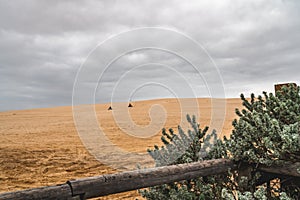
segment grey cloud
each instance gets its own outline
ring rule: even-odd
[[[215,76],[211,63],[204,51],[200,54],[196,52],[194,46],[177,37],[170,36],[163,39],[158,35],[146,35],[142,37],[134,35],[119,43],[107,43],[101,46],[112,54],[89,57],[88,61],[84,62],[88,55],[96,45],[115,34],[135,28],[153,26],[167,28],[185,33],[200,43],[213,59],[217,66],[224,82],[224,86],[227,97],[238,97],[239,93],[259,92],[263,90],[273,91],[273,84],[277,82],[298,82],[300,55],[300,19],[300,3],[294,0],[288,1],[270,1],[253,0],[245,2],[237,1],[160,1],[139,1],[135,0],[121,1],[45,1],[29,0],[27,1],[0,1],[0,83],[1,99],[0,110],[22,109],[66,105],[71,105],[73,85],[78,71],[81,65],[88,65],[91,69],[81,81],[89,88],[95,88],[99,85],[95,101],[107,102],[111,100],[112,90],[122,75],[135,66],[147,63],[155,62],[167,65],[176,70],[188,80],[196,95],[200,97],[210,95],[205,80],[213,87]],[[168,83],[170,88],[182,88],[182,83],[165,68],[147,67],[128,74],[126,81],[120,87],[120,94],[115,101],[125,101],[130,90],[125,89],[148,81]],[[101,56],[120,55],[126,47],[137,46],[151,37],[155,44],[164,44],[170,48],[174,48],[179,55],[187,55],[200,69],[198,74],[187,62],[171,53],[157,50],[140,50],[124,55],[105,71],[99,84],[96,79],[106,63],[102,63]],[[138,90],[136,98],[156,98],[173,96],[167,91],[158,85],[152,84]],[[180,93],[181,97],[186,97],[187,93]]]

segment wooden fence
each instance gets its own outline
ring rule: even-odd
[[[99,176],[67,181],[65,184],[31,189],[13,192],[9,192],[0,194],[0,200],[8,200],[12,199],[17,200],[27,200],[44,199],[48,200],[57,199],[85,199],[97,197],[144,188],[182,180],[187,180],[198,177],[218,174],[227,172],[230,169],[236,169],[237,165],[233,161],[226,159],[213,159],[215,160],[210,160],[192,163],[145,169],[138,170],[113,174],[108,174]],[[299,177],[300,175],[297,171],[299,164],[295,165],[289,165],[282,167],[258,167],[261,171]]]

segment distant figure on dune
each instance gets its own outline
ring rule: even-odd
[[[133,107],[133,106],[130,102],[128,106],[129,107]]]
[[[108,109],[108,110],[112,110],[112,109],[111,105]]]

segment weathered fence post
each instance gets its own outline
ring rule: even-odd
[[[18,200],[22,199],[26,200],[43,199],[63,199],[78,198],[86,199],[96,197],[143,188],[183,180],[187,180],[198,177],[212,175],[226,172],[231,168],[235,167],[233,161],[225,159],[217,159],[213,160],[210,160],[192,163],[145,169],[119,173],[117,174],[108,174],[95,177],[92,177],[69,181],[65,184],[58,186],[54,186],[14,192],[0,194],[0,199],[3,200],[13,199]]]
[[[62,200],[71,199],[72,195],[72,192],[68,184],[61,184],[63,185],[50,186],[25,190],[0,194],[0,200],[39,200],[43,199],[50,200],[56,200],[60,199]]]
[[[94,177],[83,179],[68,181],[68,185],[69,184],[74,195],[81,195],[86,198],[90,198],[108,195],[111,194],[128,191],[147,187],[169,183],[182,180],[187,180],[198,177],[212,175],[227,172],[229,168],[234,168],[234,164],[232,161],[224,159],[216,159],[205,161],[192,163],[175,165],[139,170],[132,171],[128,172],[124,172],[117,174],[111,174]]]
[[[31,189],[21,191],[11,192],[0,194],[0,200],[32,200],[43,199],[47,200],[58,199],[85,199],[97,197],[144,188],[184,180],[188,180],[199,177],[204,176],[214,175],[222,173],[226,173],[229,169],[239,170],[234,162],[228,159],[216,159],[212,160],[209,160],[185,164],[180,164],[176,165],[145,169],[119,173],[115,174],[108,174],[95,177],[92,177],[69,181],[65,184]],[[300,174],[297,169],[300,168],[300,163],[288,163],[283,166],[273,166],[269,167],[265,166],[258,166],[257,170],[263,171],[263,172],[295,177],[298,181]]]

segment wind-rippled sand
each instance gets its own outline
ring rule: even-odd
[[[91,155],[86,149],[82,143],[75,127],[73,118],[72,107],[61,107],[14,111],[4,112],[0,112],[0,192],[14,191],[36,187],[59,184],[64,183],[68,180],[116,172],[118,171],[100,162]],[[108,111],[109,104],[96,105],[95,109],[98,122],[101,129],[109,141],[109,144],[99,144],[99,149],[104,148],[110,150],[110,145],[118,148],[127,153],[145,153],[148,148],[152,148],[154,144],[161,144],[160,140],[162,127],[176,129],[178,124],[186,124],[185,113],[200,113],[199,123],[201,127],[208,125],[215,126],[220,136],[229,135],[232,128],[231,122],[237,116],[233,113],[236,107],[242,108],[240,99],[228,99],[224,100],[218,99],[197,99],[198,107],[191,103],[195,99],[161,99],[159,100],[153,100],[133,102],[134,107],[128,108],[126,103],[122,103],[114,104],[113,111]],[[136,191],[133,191],[100,198],[98,199],[142,199]],[[108,158],[114,163],[121,162],[127,163],[129,158],[111,153]],[[224,126],[219,126],[223,121],[223,116],[225,117]],[[123,171],[130,169],[127,167],[118,169]],[[137,163],[128,163],[134,168]],[[129,112],[130,119],[125,115]],[[214,121],[210,120],[212,117]]]

